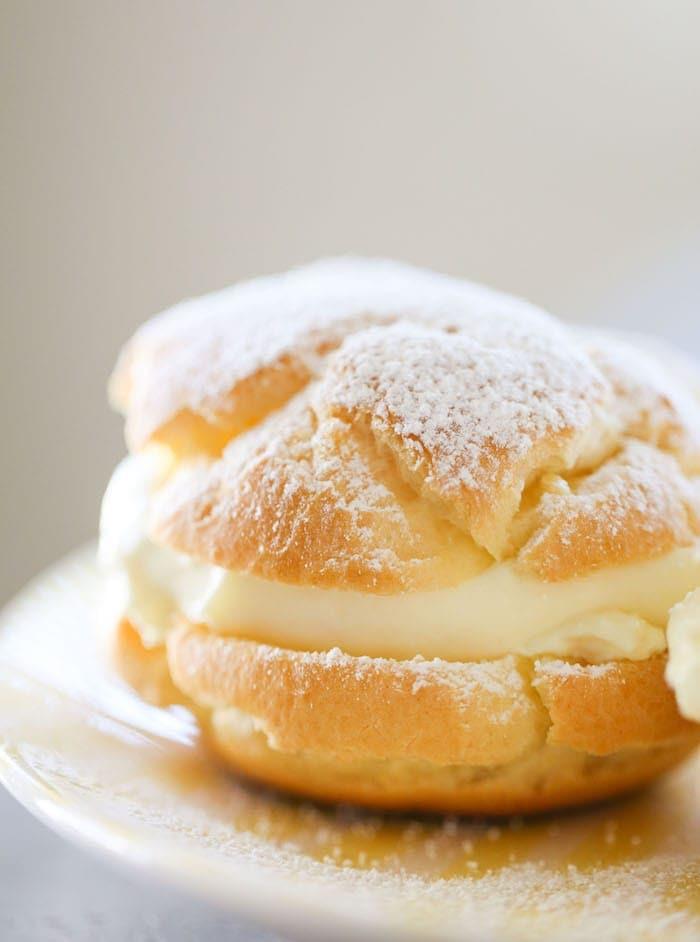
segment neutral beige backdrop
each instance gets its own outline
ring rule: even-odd
[[[700,5],[694,0],[487,0],[483,2],[191,0],[0,0],[2,283],[0,366],[2,421],[0,595],[5,596],[40,566],[94,532],[102,488],[122,449],[120,424],[107,410],[102,389],[119,345],[141,319],[180,298],[325,254],[349,251],[396,256],[484,280],[530,297],[568,317],[644,323],[698,343],[697,241],[700,201]]]

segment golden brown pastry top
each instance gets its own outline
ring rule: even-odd
[[[548,580],[569,578],[607,565],[648,558],[692,541],[700,530],[700,403],[675,371],[621,339],[565,327],[529,304],[468,283],[389,262],[341,259],[254,281],[176,307],[142,327],[123,351],[111,384],[113,401],[127,417],[127,440],[134,451],[156,441],[170,447],[178,457],[174,471],[158,496],[151,525],[155,538],[183,552],[220,565],[287,582],[387,592],[452,584],[491,561],[515,556],[523,569]]]

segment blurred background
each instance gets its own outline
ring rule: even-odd
[[[472,278],[528,297],[565,318],[657,331],[700,353],[700,7],[696,0],[356,0],[0,0],[0,403],[3,434],[0,468],[0,599],[6,598],[42,566],[95,533],[101,493],[123,449],[120,421],[107,410],[104,387],[119,347],[140,321],[179,299],[329,254],[348,252],[392,256]],[[137,874],[121,876],[56,839],[0,793],[0,939],[25,942],[115,940],[267,939],[169,891],[156,891]]]
[[[0,389],[3,435],[0,493],[2,527],[0,595],[6,597],[39,568],[95,532],[101,490],[123,449],[120,421],[108,412],[103,389],[118,348],[140,321],[181,298],[324,255],[345,252],[388,255],[463,275],[528,297],[564,317],[657,330],[700,350],[700,5],[694,0],[496,0],[449,2],[298,0],[189,0],[0,0],[2,174]]]

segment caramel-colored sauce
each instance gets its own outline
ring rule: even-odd
[[[363,869],[376,867],[436,878],[472,877],[524,863],[536,863],[549,870],[597,870],[667,857],[686,863],[688,876],[694,879],[683,887],[685,903],[700,907],[700,881],[695,886],[695,876],[700,870],[700,760],[696,759],[654,787],[627,798],[576,811],[525,818],[488,819],[376,813],[353,808],[332,808],[281,795],[243,780],[218,768],[200,753],[174,756],[162,755],[149,773],[184,797],[203,802],[238,831],[246,831],[281,845],[291,842],[316,861],[332,861]]]

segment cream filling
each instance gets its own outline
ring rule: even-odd
[[[100,557],[113,574],[120,613],[132,620],[149,646],[161,643],[179,613],[218,632],[302,650],[327,650],[337,647],[349,654],[409,659],[417,655],[460,662],[513,654],[569,656],[595,662],[617,658],[644,659],[666,648],[665,628],[670,608],[700,584],[700,543],[645,562],[611,567],[578,579],[550,584],[518,573],[511,562],[497,564],[457,586],[435,590],[386,595],[276,583],[193,560],[149,541],[145,527],[152,493],[169,470],[169,457],[158,449],[125,460],[115,472],[104,499],[101,522]]]
[[[679,710],[688,719],[700,722],[700,589],[697,589],[671,609],[668,625],[669,658],[666,670],[666,680],[675,692]]]

